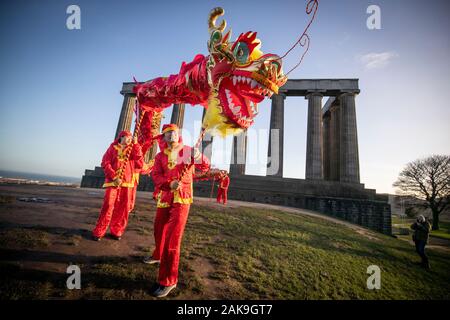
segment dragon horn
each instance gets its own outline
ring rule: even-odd
[[[225,30],[226,26],[226,21],[227,20],[223,19],[219,26],[215,26],[217,25],[215,24],[218,17],[224,15],[224,9],[220,7],[215,7],[217,8],[212,9],[209,15],[208,21],[209,31],[211,32],[214,30],[218,30],[222,32]]]

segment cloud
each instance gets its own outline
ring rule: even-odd
[[[369,70],[378,69],[386,67],[393,59],[399,56],[396,52],[390,51],[391,52],[386,52],[376,53],[374,52],[363,55],[359,57],[359,61],[363,64],[366,69]]]

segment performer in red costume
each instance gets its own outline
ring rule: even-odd
[[[109,225],[111,236],[115,239],[119,241],[127,225],[133,188],[135,187],[135,177],[134,173],[143,166],[143,157],[141,147],[135,140],[132,144],[132,134],[128,131],[121,131],[117,139],[112,143],[103,156],[101,165],[105,174],[105,182],[103,186],[106,189],[103,204],[100,215],[93,233],[93,239],[99,241],[105,234]],[[124,161],[126,161],[126,155],[130,148],[132,148],[130,156],[124,168],[123,175],[120,175],[120,169]]]
[[[176,287],[178,279],[178,270],[181,241],[189,213],[190,205],[193,201],[193,175],[195,170],[201,173],[208,171],[210,167],[209,160],[196,149],[183,145],[178,128],[175,124],[163,125],[160,148],[162,151],[156,155],[152,174],[152,178],[155,186],[154,197],[157,202],[157,210],[154,225],[155,249],[152,256],[144,259],[145,264],[160,263],[158,282],[158,286],[152,294],[157,297],[163,297]],[[182,170],[194,159],[194,165],[181,177]]]
[[[224,175],[223,177],[219,179],[219,184],[218,188],[217,201],[218,203],[223,202],[224,206],[227,202],[227,196],[228,188],[230,183],[230,179],[228,175]]]

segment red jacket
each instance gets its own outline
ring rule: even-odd
[[[226,176],[220,180],[219,187],[226,190],[227,189],[228,189],[230,183],[230,179],[228,175]]]
[[[135,172],[139,172],[142,168],[144,163],[141,147],[139,144],[131,145],[124,147],[118,143],[112,143],[103,156],[101,165],[105,174],[105,182],[103,187],[113,187],[115,186],[113,181],[118,177],[118,170],[121,166],[125,158],[126,153],[129,148],[133,148],[123,174],[121,187],[134,187],[136,184],[136,177]]]
[[[180,182],[181,186],[179,190],[170,190],[170,181],[181,179],[181,174],[187,163],[190,163],[192,148],[188,146],[183,146],[181,143],[176,149],[171,151],[168,147],[156,155],[152,173],[152,177],[154,184],[154,197],[157,201],[158,208],[170,207],[171,203],[178,203],[189,204],[193,202],[193,175],[196,170],[202,173],[208,171],[210,167],[210,163],[208,158],[202,154],[198,156],[193,165]]]

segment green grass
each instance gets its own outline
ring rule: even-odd
[[[431,232],[431,236],[432,236],[444,239],[450,240],[450,222],[446,222],[442,221],[439,224],[439,230],[434,230]]]
[[[348,227],[322,219],[278,211],[246,208],[227,208],[212,209],[193,204],[183,240],[178,288],[168,299],[178,298],[187,299],[206,298],[239,299],[450,299],[450,255],[447,251],[428,250],[433,271],[427,272],[415,263],[420,260],[413,248],[408,242],[381,234],[370,233],[370,237],[356,232]],[[4,262],[0,263],[0,299],[152,299],[149,288],[157,276],[157,266],[141,264],[140,257],[125,256],[121,257],[110,257],[89,261],[80,266],[82,271],[82,290],[67,290],[64,285],[67,275],[27,269],[19,262],[12,264]],[[381,269],[381,290],[367,290],[367,267],[371,265],[378,265]],[[39,232],[27,233],[27,243],[42,250],[40,246],[52,249],[42,239],[49,238]],[[142,256],[149,254],[149,249],[144,246],[137,248]],[[13,245],[8,241],[1,241],[1,249]],[[199,259],[209,265],[198,265]],[[133,228],[142,226],[134,223]],[[138,233],[145,233],[143,228]]]
[[[44,231],[39,230],[35,230],[31,228],[11,228],[13,229],[0,230],[0,248],[8,248],[12,246],[18,246],[24,248],[29,248],[46,247],[50,245],[49,238],[48,234]]]
[[[0,195],[0,204],[9,204],[14,202],[15,201],[15,197],[6,195]]]
[[[449,267],[450,258],[448,254],[429,251],[434,270],[430,274],[414,264],[418,259],[412,247],[403,241],[379,234],[376,240],[370,239],[347,228],[325,220],[276,211],[245,209],[226,209],[217,211],[196,207],[193,211],[186,233],[185,243],[187,248],[184,253],[189,255],[198,242],[206,239],[211,243],[195,248],[195,253],[211,260],[216,269],[215,276],[226,282],[228,278],[239,285],[226,289],[223,295],[227,298],[286,299],[407,299],[450,298],[450,291],[447,285],[450,279]],[[374,291],[366,289],[367,267],[373,264],[378,265],[382,271],[382,289]]]

